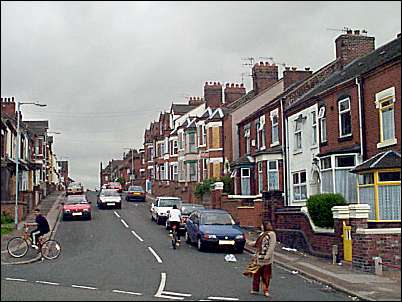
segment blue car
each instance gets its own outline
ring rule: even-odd
[[[243,252],[245,243],[245,236],[243,230],[235,222],[231,216],[227,211],[218,209],[203,209],[194,211],[189,217],[186,222],[186,233],[185,235],[187,243],[196,243],[198,250],[202,251],[211,248],[230,248],[236,252],[241,253]]]

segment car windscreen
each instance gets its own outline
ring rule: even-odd
[[[235,224],[234,220],[232,218],[229,214],[225,213],[206,213],[201,216],[201,224],[208,225],[231,225]]]
[[[129,187],[129,191],[134,192],[144,192],[143,188],[139,186],[131,186],[133,187]]]
[[[159,199],[159,203],[158,206],[161,207],[172,207],[174,205],[179,206],[180,202],[180,200],[178,199]]]
[[[82,197],[70,197],[72,198],[67,198],[66,202],[64,203],[67,204],[77,204],[84,203],[82,204],[88,203],[86,199]]]
[[[200,205],[185,205],[187,206],[182,206],[181,211],[182,214],[187,215],[191,214],[194,211],[200,209],[204,209],[204,207]]]
[[[109,190],[111,191],[102,191],[100,195],[101,196],[109,197],[112,196],[120,196],[119,193],[113,190]]]

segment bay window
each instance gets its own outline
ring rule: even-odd
[[[251,194],[250,179],[250,168],[241,168],[241,189],[242,195],[249,195]]]
[[[263,189],[263,164],[261,161],[257,163],[258,177],[258,193],[262,193]]]

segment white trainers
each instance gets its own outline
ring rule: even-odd
[[[36,245],[32,244],[32,248],[33,248],[37,250],[40,248]]]

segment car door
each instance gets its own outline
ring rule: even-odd
[[[191,239],[191,241],[195,242],[197,239],[198,229],[199,217],[198,212],[194,212],[190,215],[189,220],[189,226],[190,230],[189,235]]]

